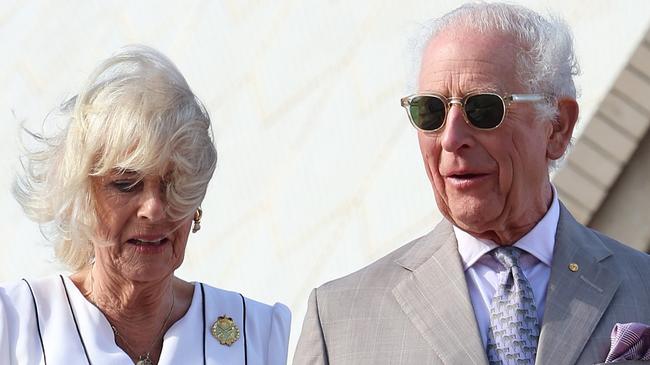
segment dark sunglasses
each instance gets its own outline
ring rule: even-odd
[[[419,93],[402,98],[400,103],[406,110],[411,122],[416,129],[426,133],[436,132],[444,126],[447,114],[453,103],[462,107],[465,121],[472,127],[483,130],[489,130],[497,128],[505,118],[507,109],[511,103],[544,101],[549,99],[548,95],[537,94],[512,94],[503,96],[493,93],[482,92],[469,94],[461,98],[455,97],[448,98],[441,95],[430,93]]]

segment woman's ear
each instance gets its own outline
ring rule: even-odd
[[[568,146],[572,136],[579,114],[579,107],[575,99],[571,98],[565,98],[558,100],[558,114],[556,118],[553,122],[553,129],[549,137],[547,148],[547,158],[551,160],[556,160],[562,157]]]

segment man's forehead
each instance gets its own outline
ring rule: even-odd
[[[496,39],[496,43],[513,46],[521,46],[512,34],[506,32],[498,29],[490,30],[474,28],[472,26],[464,25],[448,25],[438,30],[428,41],[426,45],[427,47],[433,43],[446,42],[461,42],[465,43],[469,41],[474,40],[479,43],[482,43]]]
[[[519,49],[511,37],[500,33],[481,33],[466,29],[448,29],[439,33],[430,40],[424,50],[421,63],[420,76],[418,82],[420,91],[431,91],[455,93],[464,93],[481,90],[504,91],[500,89],[516,88],[514,75],[516,58]]]

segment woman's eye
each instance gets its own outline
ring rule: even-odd
[[[113,181],[111,184],[114,188],[121,192],[130,192],[136,189],[139,184],[139,182],[126,180],[116,180],[118,181]]]

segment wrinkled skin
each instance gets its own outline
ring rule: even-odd
[[[92,178],[92,184],[99,224],[97,235],[100,242],[95,242],[96,261],[104,270],[111,271],[111,275],[138,282],[156,281],[168,277],[180,266],[183,260],[191,223],[190,217],[182,222],[172,222],[166,214],[164,183],[159,176],[145,176],[140,182],[138,175],[132,172],[122,174],[113,174]],[[155,241],[162,238],[166,241],[158,249],[152,250],[146,245],[135,245],[132,240],[139,239]]]
[[[500,245],[511,245],[533,228],[546,212],[552,199],[552,191],[548,174],[548,161],[560,158],[568,146],[578,113],[576,100],[569,98],[557,98],[559,114],[556,121],[537,121],[533,105],[528,103],[514,103],[508,108],[505,121],[495,130],[477,130],[466,123],[461,107],[455,105],[451,107],[443,129],[435,133],[418,132],[419,144],[428,176],[432,184],[437,204],[443,215],[457,226],[478,238],[489,239]],[[442,32],[428,43],[423,56],[419,81],[419,91],[430,91],[450,97],[461,97],[474,91],[491,91],[501,95],[516,93],[530,93],[515,77],[515,56],[518,48],[511,38],[503,35],[479,34],[471,30],[453,29]]]
[[[175,277],[173,272],[182,264],[191,224],[191,217],[179,222],[171,221],[166,213],[165,182],[160,176],[145,176],[141,178],[136,172],[116,173],[90,178],[98,224],[93,243],[95,254],[95,264],[72,275],[71,279],[88,300],[95,304],[121,335],[116,337],[117,344],[135,361],[142,354],[149,353],[155,364],[158,360],[162,346],[161,335],[186,312],[190,305],[193,292],[193,285]]]

